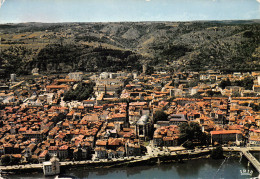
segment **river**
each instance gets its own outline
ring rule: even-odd
[[[151,166],[126,167],[116,168],[108,168],[90,169],[82,167],[72,168],[63,172],[64,176],[70,176],[76,178],[94,178],[101,179],[105,178],[112,179],[124,179],[122,178],[137,179],[141,178],[144,179],[158,179],[162,178],[185,179],[209,179],[213,178],[218,179],[244,179],[249,178],[252,176],[243,175],[245,171],[249,173],[251,172],[253,177],[258,176],[258,172],[248,165],[247,159],[240,160],[239,158],[229,158],[225,160],[201,159],[197,159],[185,161],[182,163],[176,163],[158,164]],[[19,178],[23,179],[36,178],[45,178],[42,173],[33,173],[29,174],[24,174],[10,175],[6,178]],[[48,178],[55,178],[53,177],[45,177]]]

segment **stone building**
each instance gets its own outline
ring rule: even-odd
[[[45,176],[56,175],[60,173],[60,165],[59,160],[55,154],[50,160],[51,161],[43,162],[43,171]]]
[[[230,142],[231,142],[237,145],[240,145],[242,141],[242,132],[239,130],[225,130],[221,131],[213,131],[209,132],[211,133],[211,141],[212,143],[217,142],[220,144],[226,144]]]
[[[144,115],[137,121],[136,126],[136,133],[139,138],[139,139],[144,140],[146,141],[146,139],[147,141],[151,133],[151,123],[148,116],[146,115]]]

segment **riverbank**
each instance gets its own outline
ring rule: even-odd
[[[239,157],[231,157],[227,158],[223,164],[224,159],[216,160],[212,159],[206,155],[198,158],[199,159],[186,159],[181,162],[166,162],[158,164],[148,165],[127,166],[106,168],[106,167],[99,168],[79,166],[77,167],[63,168],[59,177],[81,178],[83,179],[87,178],[104,179],[102,178],[115,179],[119,179],[126,178],[130,179],[149,178],[160,179],[162,175],[165,178],[183,179],[184,178],[195,179],[202,178],[200,179],[215,178],[230,178],[245,179],[250,177],[248,176],[241,176],[240,170],[253,170],[253,175],[256,177],[257,173],[252,166],[248,166],[248,162],[244,157],[242,161]],[[52,179],[55,177],[48,177],[44,176],[42,172],[26,173],[14,174],[4,177],[10,179],[25,178]]]
[[[148,165],[153,165],[163,163],[182,162],[188,160],[203,158],[209,158],[210,154],[213,149],[213,147],[208,148],[191,150],[187,150],[184,148],[177,147],[173,148],[168,148],[161,151],[158,150],[157,153],[154,149],[151,153],[151,151],[144,156],[134,156],[121,158],[109,159],[111,160],[105,159],[101,159],[97,161],[88,160],[84,161],[74,161],[60,162],[61,170],[62,171],[72,168],[82,167],[93,168],[111,168],[122,167],[127,166],[128,167]],[[42,173],[43,172],[42,168],[42,164],[28,164],[24,165],[0,166],[0,169],[5,173],[25,173],[38,172]],[[240,147],[223,147],[224,152],[226,156],[231,156],[239,157]],[[259,151],[259,147],[255,148],[250,148],[254,151]]]
[[[132,167],[130,166],[147,165],[153,165],[159,163],[176,162],[180,162],[184,160],[188,160],[203,157],[201,156],[208,157],[211,151],[210,149],[205,149],[207,150],[195,151],[190,151],[186,150],[180,151],[167,152],[151,156],[152,155],[139,156],[127,157],[115,159],[107,160],[109,159],[101,159],[98,161],[93,161],[89,160],[85,161],[76,161],[60,162],[61,170],[62,171],[70,168],[77,167],[101,168],[109,168],[127,166]],[[2,166],[0,166],[1,170],[5,173],[24,173],[39,172],[43,172],[42,169],[42,164],[28,164],[24,165]]]

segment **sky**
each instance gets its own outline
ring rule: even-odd
[[[206,20],[237,20],[260,19],[260,0],[0,0],[1,4],[0,11],[0,24],[9,23],[34,22],[108,22],[131,21],[183,21]]]

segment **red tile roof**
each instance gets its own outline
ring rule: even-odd
[[[212,136],[213,135],[226,134],[241,134],[243,133],[239,130],[223,130],[221,131],[212,131],[210,132]]]

